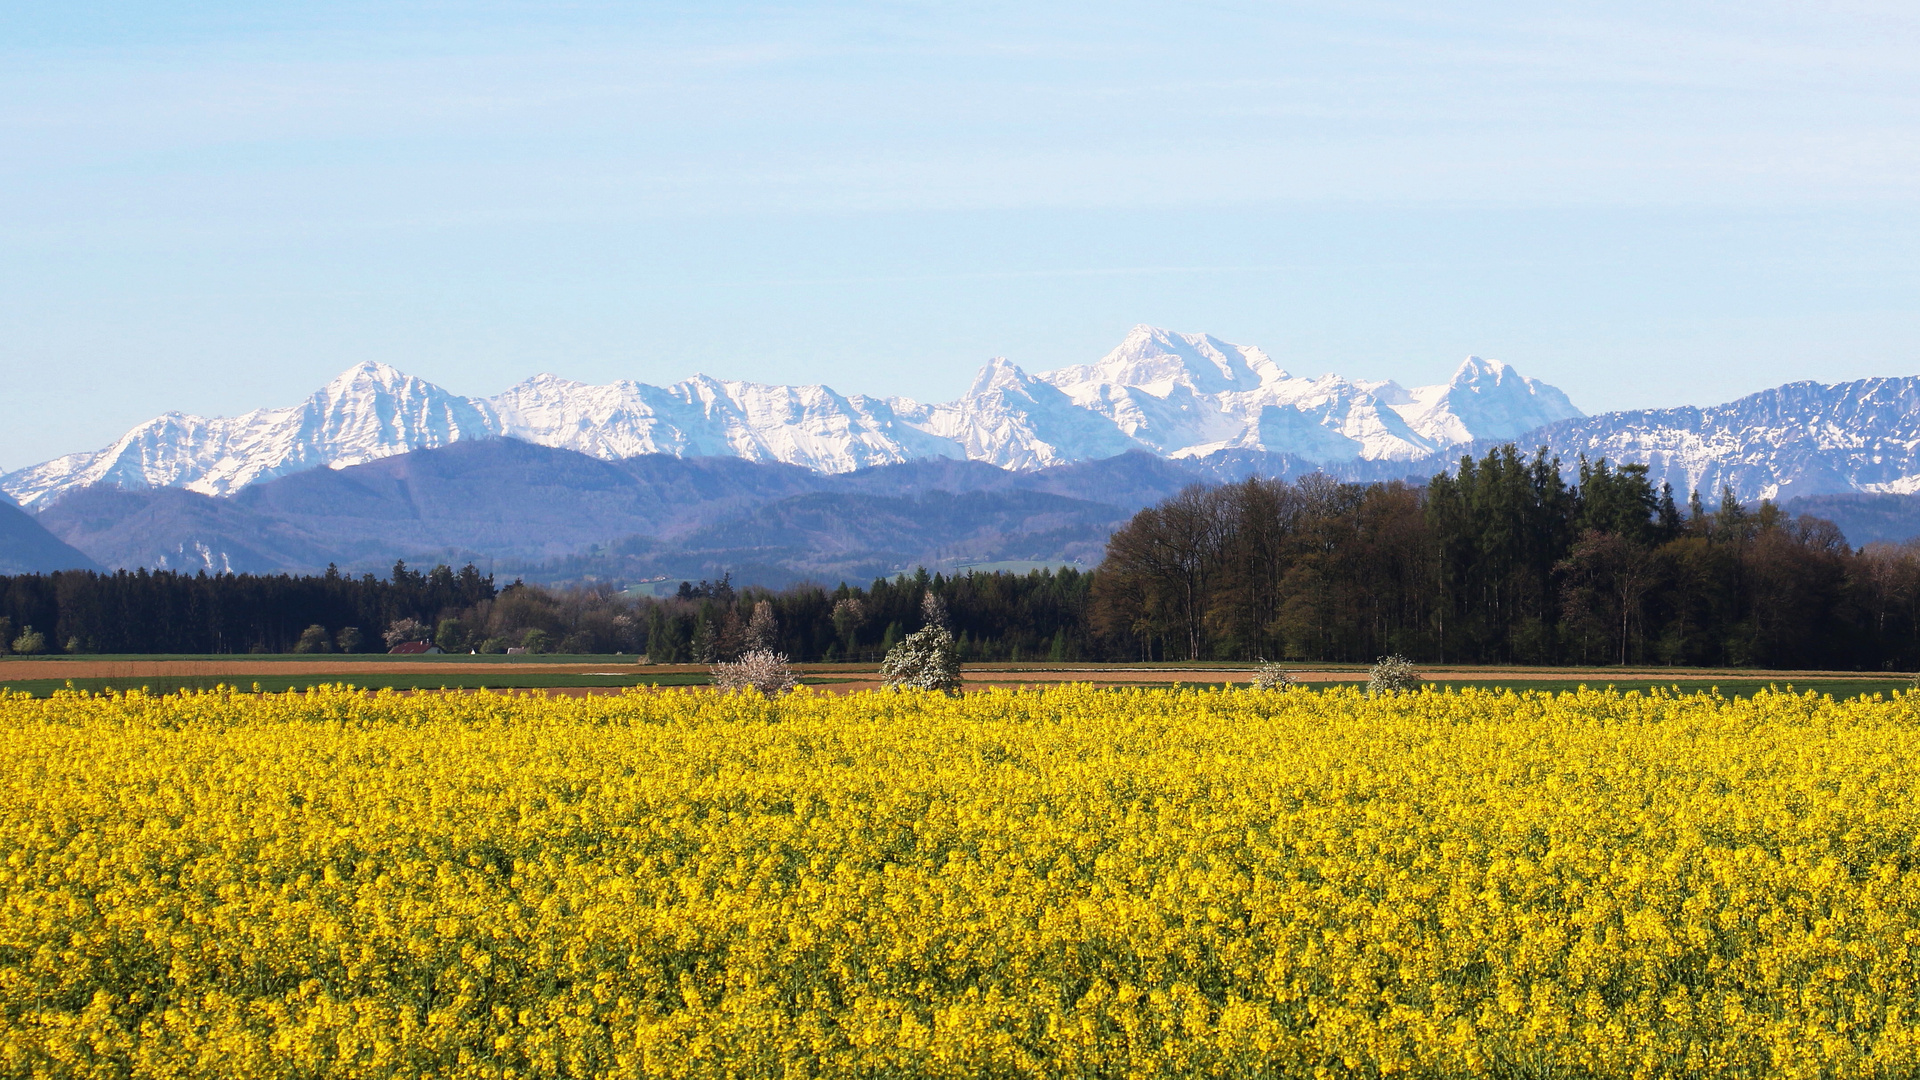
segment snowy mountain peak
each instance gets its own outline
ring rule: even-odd
[[[561,389],[571,389],[584,387],[589,385],[547,372],[541,372],[523,380],[508,391],[510,393],[525,388],[536,390]]]
[[[363,361],[344,370],[326,385],[322,393],[334,394],[356,388],[375,387],[391,389],[410,383],[423,382],[381,361]]]
[[[141,425],[104,450],[66,456],[0,477],[0,488],[25,506],[44,505],[66,491],[98,484],[138,487],[173,486],[220,496],[267,478],[318,466],[342,467],[463,439],[505,436],[609,459],[656,453],[683,456],[724,455],[836,473],[921,458],[969,458],[1021,470],[1142,450],[1172,457],[1194,457],[1226,449],[1281,452],[1316,461],[1411,460],[1479,438],[1508,436],[1579,414],[1558,390],[1519,375],[1506,365],[1470,357],[1446,384],[1407,390],[1390,381],[1357,382],[1332,374],[1315,379],[1292,378],[1259,348],[1142,325],[1097,362],[1033,376],[1003,356],[984,364],[963,397],[940,405],[842,394],[831,387],[769,385],[697,374],[666,387],[625,380],[593,386],[543,372],[486,399],[465,398],[375,360],[351,366],[299,405],[212,419],[171,412]]]
[[[1489,380],[1497,384],[1508,376],[1512,371],[1511,367],[1502,361],[1485,359],[1477,356],[1468,356],[1457,368],[1449,384],[1455,386],[1481,383]]]
[[[1393,406],[1414,430],[1441,447],[1480,439],[1508,440],[1543,426],[1583,415],[1559,389],[1524,376],[1504,362],[1471,356],[1461,363],[1447,384],[1406,391],[1406,401]]]
[[[1164,398],[1179,388],[1202,395],[1251,390],[1288,376],[1260,349],[1230,344],[1206,334],[1183,334],[1142,324],[1131,329],[1121,344],[1095,364],[1074,366],[1043,374],[1038,377],[1061,388],[1080,401],[1093,386],[1135,387]]]
[[[1034,380],[1020,368],[1004,357],[994,357],[987,362],[976,375],[963,399],[976,398],[996,390],[1020,389],[1025,390]]]

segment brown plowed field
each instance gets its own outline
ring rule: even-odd
[[[593,662],[475,662],[466,658],[396,660],[383,657],[343,658],[122,659],[0,657],[0,680],[248,677],[325,675],[350,681],[354,675],[544,675],[667,675],[706,674],[706,665],[638,665],[623,657]],[[1596,684],[1641,681],[1692,683],[1903,678],[1897,673],[1631,668],[1554,668],[1434,666],[1420,668],[1426,681],[1589,682]],[[1085,682],[1108,685],[1245,682],[1252,677],[1252,665],[1159,666],[1041,663],[986,663],[966,665],[965,680],[976,687]],[[843,691],[877,686],[880,678],[873,664],[807,664],[795,666],[801,675],[827,681],[821,688]],[[1292,668],[1295,678],[1305,682],[1355,682],[1367,679],[1363,667]],[[593,687],[582,690],[604,691],[618,688]]]

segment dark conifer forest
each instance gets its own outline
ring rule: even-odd
[[[1426,663],[1611,664],[1911,670],[1920,665],[1920,547],[1879,545],[1853,551],[1832,522],[1806,516],[1790,519],[1770,502],[1747,507],[1724,491],[1710,506],[1690,492],[1683,507],[1671,491],[1650,488],[1644,466],[1579,462],[1570,480],[1558,461],[1506,446],[1417,488],[1404,484],[1344,485],[1314,474],[1296,483],[1257,479],[1214,489],[1193,488],[1140,514],[1112,538],[1092,590],[1091,625],[1113,658],[1124,640],[1139,658],[1261,657],[1313,661],[1357,661],[1395,652]]]
[[[645,655],[654,662],[713,662],[739,654],[757,607],[773,617],[777,647],[796,661],[872,661],[921,625],[924,595],[943,598],[964,659],[1029,661],[1254,660],[1361,663],[1395,651],[1422,663],[1738,666],[1906,671],[1920,668],[1920,543],[1851,548],[1833,523],[1735,499],[1652,489],[1643,466],[1561,462],[1506,446],[1419,486],[1340,483],[1321,475],[1189,489],[1139,513],[1113,536],[1096,571],[901,576],[858,586],[737,587],[730,579],[683,583],[672,597],[631,597],[607,587],[500,586],[470,566],[419,571],[397,564],[389,577],[207,575],[141,571],[0,577],[0,648],[93,653],[373,652],[405,640],[431,641],[448,651]]]

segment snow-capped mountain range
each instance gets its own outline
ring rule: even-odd
[[[1141,325],[1100,361],[1032,375],[1003,358],[987,362],[963,396],[940,404],[843,394],[823,385],[782,386],[696,376],[664,388],[630,381],[595,386],[540,374],[488,399],[464,397],[379,363],[357,364],[297,406],[211,419],[171,412],[139,426],[102,451],[68,455],[0,477],[0,495],[37,514],[69,492],[101,485],[129,490],[174,488],[223,497],[265,480],[323,466],[338,469],[460,441],[503,436],[611,461],[652,454],[790,464],[829,475],[925,459],[972,460],[1022,472],[1142,451],[1194,467],[1198,479],[1254,469],[1289,475],[1319,467],[1346,478],[1425,477],[1504,441],[1548,447],[1570,463],[1577,455],[1648,464],[1653,481],[1711,497],[1725,483],[1745,500],[1845,493],[1920,494],[1920,377],[1878,378],[1837,384],[1793,383],[1714,407],[1625,411],[1585,417],[1560,391],[1496,361],[1468,357],[1446,383],[1407,389],[1392,382],[1291,376],[1260,349]]]
[[[1315,379],[1292,376],[1259,349],[1140,325],[1099,362],[1033,375],[1002,358],[988,362],[962,397],[940,404],[842,394],[825,386],[778,386],[697,376],[664,388],[625,380],[598,387],[540,374],[491,398],[467,398],[379,363],[356,364],[298,406],[212,419],[172,412],[140,425],[103,450],[68,455],[0,477],[0,490],[32,510],[77,489],[106,484],[128,489],[174,487],[224,496],[260,481],[320,466],[339,468],[463,440],[504,436],[611,460],[658,452],[678,456],[731,456],[834,473],[925,458],[971,459],[1010,469],[1032,469],[1144,450],[1169,458],[1195,458],[1230,450],[1281,453],[1318,462],[1421,461],[1476,441],[1511,439],[1546,425],[1583,416],[1564,394],[1497,361],[1468,358],[1447,383],[1413,389],[1328,375]]]

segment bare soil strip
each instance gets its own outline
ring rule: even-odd
[[[475,662],[468,658],[433,659],[262,657],[171,659],[91,659],[84,657],[0,658],[0,685],[38,680],[227,680],[239,688],[263,678],[386,684],[395,677],[445,677],[469,688],[496,677],[514,692],[578,695],[622,692],[626,687],[602,684],[604,678],[704,678],[709,670],[705,664],[645,665],[618,662],[623,658],[595,658],[589,662]],[[1901,673],[1633,668],[1553,668],[1434,666],[1421,669],[1421,677],[1433,683],[1568,684],[1676,684],[1704,689],[1715,684],[1875,683],[1875,690],[1906,677]],[[968,664],[964,672],[967,685],[976,688],[1034,686],[1082,683],[1115,687],[1174,684],[1246,684],[1254,674],[1252,664],[1116,665],[1045,662]],[[801,664],[794,667],[819,690],[836,694],[877,688],[882,684],[874,664]],[[1288,669],[1298,681],[1319,684],[1364,682],[1368,672],[1356,664],[1336,667]],[[530,676],[558,685],[510,688],[515,679]],[[569,678],[579,678],[582,686],[565,685]]]

